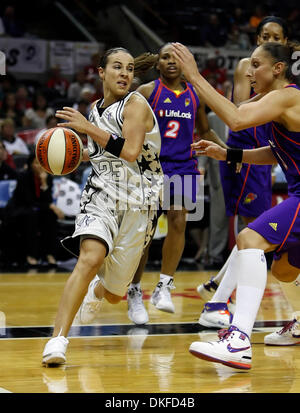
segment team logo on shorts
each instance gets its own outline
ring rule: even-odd
[[[257,194],[253,193],[248,193],[244,199],[243,204],[249,204],[254,201],[257,197]]]
[[[96,220],[96,219],[97,218],[87,215],[85,216],[81,219],[81,220],[76,223],[78,227],[87,226],[89,226],[90,223]]]

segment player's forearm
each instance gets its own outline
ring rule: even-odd
[[[130,162],[134,162],[136,159],[140,151],[140,147],[136,144],[132,144],[130,141],[119,136],[113,135],[105,131],[91,123],[89,123],[86,133],[97,143],[103,148],[107,151],[111,153],[115,156],[123,159]]]
[[[264,148],[251,149],[247,150],[243,150],[243,155],[242,162],[245,163],[260,165],[268,165],[277,164],[277,161],[270,147],[262,147]]]
[[[200,136],[207,140],[217,143],[219,145],[224,148],[228,148],[228,147],[225,142],[221,139],[213,129],[209,129],[208,131],[201,135],[203,136]]]
[[[214,112],[228,125],[231,130],[236,130],[238,123],[239,116],[238,109],[235,105],[226,98],[219,93],[199,74],[191,79],[191,83],[192,83],[196,91],[207,105]]]

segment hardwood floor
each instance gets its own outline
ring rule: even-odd
[[[148,300],[158,279],[158,272],[146,272],[142,281],[145,305],[149,313],[149,324],[137,327],[127,318],[127,303],[125,297],[117,306],[104,302],[102,313],[96,325],[88,326],[73,326],[70,333],[66,364],[58,368],[46,368],[41,366],[41,357],[44,345],[51,334],[59,299],[68,274],[64,273],[22,274],[0,274],[0,364],[0,392],[25,393],[246,393],[300,393],[300,346],[286,347],[272,347],[263,345],[263,338],[266,333],[276,330],[284,321],[289,320],[298,300],[300,288],[290,284],[283,287],[269,274],[268,283],[252,336],[253,350],[253,367],[249,372],[243,372],[218,364],[197,359],[188,352],[189,345],[196,340],[204,340],[217,338],[216,331],[202,328],[196,323],[204,303],[196,292],[197,285],[211,277],[211,272],[178,272],[175,277],[176,289],[171,292],[176,309],[175,314],[164,313],[154,308]]]

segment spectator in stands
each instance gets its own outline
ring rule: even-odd
[[[82,89],[88,86],[89,86],[89,84],[86,79],[86,76],[83,70],[82,71],[77,72],[75,81],[71,83],[68,89],[67,95],[68,99],[72,100],[73,102],[77,102],[79,101],[81,97],[81,93]]]
[[[12,180],[17,179],[17,173],[15,169],[13,168],[7,163],[8,153],[2,140],[0,140],[0,181],[5,180]]]
[[[217,89],[223,90],[223,86],[224,84],[227,80],[227,72],[225,68],[220,68],[218,65],[217,58],[216,54],[212,53],[207,56],[206,65],[201,73],[201,74],[205,79],[210,78],[214,78],[217,86]]]
[[[90,83],[93,87],[95,91],[94,95],[92,99],[92,101],[99,100],[97,99],[102,99],[104,95],[103,94],[103,85],[102,81],[98,76],[98,79],[95,79],[93,83]]]
[[[245,30],[249,34],[251,43],[254,45],[256,44],[256,30],[259,24],[263,19],[263,18],[267,16],[267,11],[264,5],[257,5],[254,10],[250,17],[248,24]]]
[[[5,8],[4,12],[2,20],[3,20],[3,24],[5,29],[5,32],[7,36],[16,37],[21,37],[25,34],[24,25],[21,20],[16,17],[16,13],[15,8],[13,5],[9,5]]]
[[[33,100],[33,106],[25,111],[24,122],[24,126],[35,129],[41,129],[46,127],[46,120],[50,115],[54,115],[54,110],[50,107],[48,107],[47,101],[44,94],[42,92],[38,92],[35,96]]]
[[[245,29],[248,23],[247,17],[246,16],[242,8],[237,6],[232,13],[228,16],[230,23],[235,25],[241,30]]]
[[[4,260],[2,256],[3,247],[5,243],[5,237],[3,233],[3,223],[5,212],[5,204],[9,196],[9,189],[11,183],[5,183],[2,181],[9,181],[11,180],[16,181],[18,175],[17,174],[16,170],[11,167],[7,162],[8,156],[9,156],[3,143],[0,139],[0,183],[1,187],[0,212],[0,263],[1,267]]]
[[[300,8],[298,7],[292,7],[288,13],[287,22],[289,26],[291,34],[292,34],[296,37],[295,38],[299,39],[300,33]]]
[[[24,113],[27,109],[32,107],[32,101],[29,97],[29,94],[27,89],[26,86],[21,84],[17,88],[15,96],[16,98],[16,109]]]
[[[214,73],[210,73],[205,76],[206,79],[214,88],[216,90],[222,95],[224,95],[224,91],[222,87],[223,86],[218,83],[217,75]]]
[[[81,114],[87,118],[88,118],[89,110],[90,106],[90,102],[87,101],[82,99],[77,104],[76,102],[73,106],[74,109],[78,110]]]
[[[88,86],[83,88],[80,95],[80,99],[79,102],[75,102],[73,106],[73,108],[79,111],[86,117],[88,116],[91,106],[91,105],[94,101],[95,91],[92,85],[88,85]]]
[[[54,266],[56,265],[55,255],[57,243],[57,219],[64,219],[64,214],[53,202],[52,193],[53,177],[44,171],[37,160],[34,153],[31,153],[28,158],[27,167],[19,176],[16,188],[11,199],[8,202],[5,213],[5,232],[7,253],[18,251],[23,254],[27,265],[32,267],[37,266],[40,260],[46,261],[49,265]],[[20,243],[19,250],[17,243],[18,235]]]
[[[0,17],[0,36],[4,36],[6,33],[5,34],[5,29],[2,17]]]
[[[23,154],[27,155],[29,154],[29,150],[27,145],[26,144],[20,137],[16,136],[15,131],[15,125],[13,120],[9,118],[7,118],[2,122],[0,132],[1,130],[1,132],[0,136],[3,142],[8,153],[12,155],[19,154]]]
[[[17,81],[16,79],[11,73],[7,72],[5,76],[0,76],[0,98],[3,99],[7,92],[8,93],[14,91],[15,87],[16,87]]]
[[[16,97],[15,93],[11,92],[8,92],[4,97],[3,103],[0,112],[0,119],[4,119],[9,118],[13,119],[17,128],[19,128],[23,126],[23,122],[24,112],[18,109],[17,106]]]
[[[225,45],[226,49],[237,50],[250,50],[251,46],[250,38],[249,38],[248,34],[241,31],[238,26],[234,23],[233,23],[228,34],[228,39]]]
[[[46,85],[48,89],[55,90],[57,93],[57,97],[59,98],[63,97],[63,98],[67,96],[67,92],[70,84],[68,80],[62,76],[61,69],[59,65],[53,66],[50,72],[50,76],[48,80]]]
[[[257,5],[253,13],[250,17],[249,22],[250,29],[254,29],[254,32],[261,21],[267,14],[265,7],[262,5]]]
[[[220,47],[224,46],[227,40],[227,29],[226,25],[221,23],[218,14],[212,13],[209,17],[208,23],[204,25],[201,35],[201,42],[203,46],[208,47]]]
[[[54,115],[50,115],[46,120],[46,127],[40,130],[37,134],[35,138],[35,144],[36,144],[42,134],[48,129],[49,129],[53,128],[57,126],[58,120]]]
[[[96,80],[99,76],[98,72],[98,68],[100,63],[100,59],[101,57],[100,53],[94,53],[91,57],[91,63],[88,65],[84,67],[84,71],[86,78],[87,81],[93,83],[94,81],[95,78]]]

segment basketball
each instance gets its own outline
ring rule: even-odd
[[[80,137],[71,129],[60,127],[55,127],[44,132],[39,139],[36,145],[36,157],[44,170],[53,175],[67,175],[76,169],[81,162],[83,153],[83,146]]]

